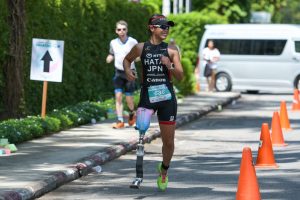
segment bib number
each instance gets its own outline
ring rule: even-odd
[[[163,101],[169,100],[173,97],[172,96],[169,90],[165,84],[161,84],[163,85],[157,85],[148,87],[148,91],[149,99],[150,103],[155,103]]]

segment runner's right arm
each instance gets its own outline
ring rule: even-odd
[[[110,54],[109,54],[106,59],[106,63],[110,63],[114,60],[114,56]]]
[[[137,58],[141,56],[142,51],[144,44],[145,43],[137,43],[126,56],[123,61],[123,65],[126,76],[129,81],[134,81],[136,78],[135,74],[133,72],[130,67],[132,62]]]
[[[114,53],[111,42],[110,45],[109,53],[106,59],[106,63],[111,63],[114,59]]]

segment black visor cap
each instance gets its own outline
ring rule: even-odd
[[[157,18],[152,20],[149,25],[167,25],[172,27],[176,25],[175,24],[173,21],[169,21],[165,18],[163,17],[159,17]]]

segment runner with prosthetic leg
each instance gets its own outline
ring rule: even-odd
[[[140,100],[138,106],[140,112],[137,113],[137,118],[142,121],[136,123],[140,132],[139,143],[137,150],[137,162],[136,164],[137,176],[130,187],[138,189],[143,179],[142,167],[144,151],[143,138],[150,124],[150,113],[158,112],[157,114],[163,146],[162,147],[162,153],[163,159],[158,165],[158,171],[159,175],[157,179],[157,186],[162,191],[166,190],[168,183],[168,170],[174,151],[174,141],[176,124],[177,108],[177,102],[175,93],[173,87],[172,79],[173,77],[181,81],[183,77],[183,71],[178,50],[170,47],[167,43],[163,42],[167,37],[170,27],[174,26],[174,21],[168,21],[165,16],[156,14],[149,19],[148,26],[149,33],[151,34],[149,40],[143,43],[139,43],[133,47],[124,59],[123,64],[127,79],[131,81],[136,79],[135,73],[130,68],[130,63],[138,57],[140,57],[142,65]]]

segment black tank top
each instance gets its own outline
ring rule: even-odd
[[[162,55],[166,56],[170,58],[169,54],[168,53],[168,44],[164,42],[163,42],[158,45],[153,45],[148,41],[144,43],[144,45],[143,50],[141,56],[141,60],[143,68],[142,69],[142,86],[147,86],[155,85],[166,84],[168,87],[172,85],[171,82],[171,75],[167,67],[161,63],[160,58]]]

